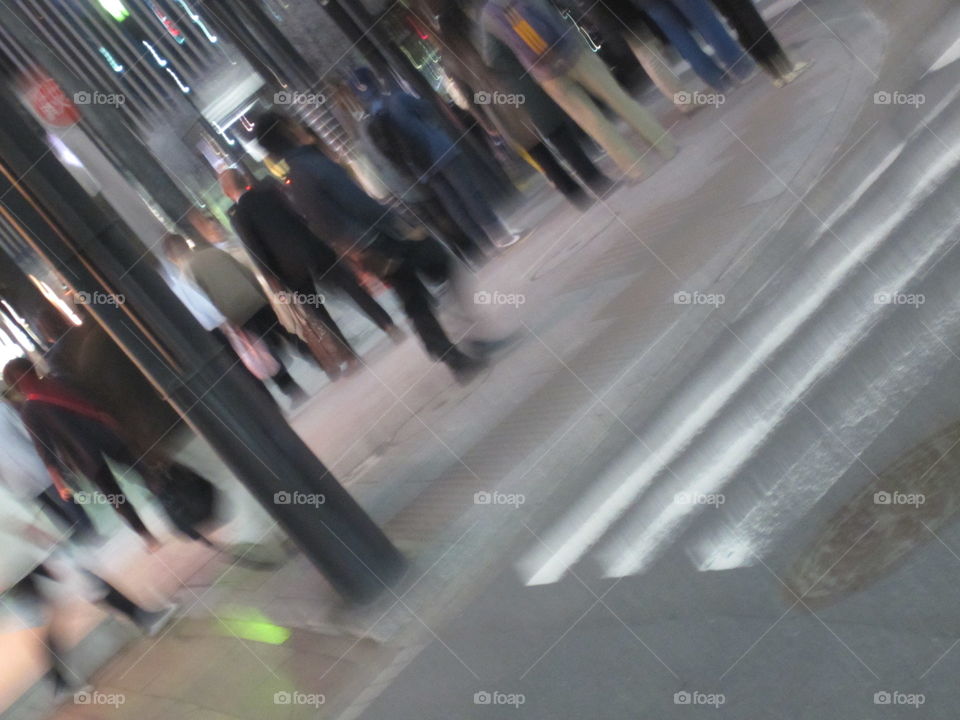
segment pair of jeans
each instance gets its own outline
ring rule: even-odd
[[[729,73],[738,78],[743,78],[750,74],[752,64],[736,41],[732,38],[707,0],[641,0],[640,6],[660,28],[683,58],[688,61],[696,74],[715,89],[722,90],[730,85]],[[687,28],[688,23],[712,46],[719,61],[728,69],[726,73],[717,64],[700,46]]]
[[[792,69],[792,65],[779,42],[751,0],[713,0],[713,3],[726,18],[734,29],[741,44],[767,73],[774,77],[780,77]]]
[[[676,150],[674,141],[651,113],[627,93],[618,83],[604,63],[593,53],[583,50],[575,65],[563,76],[539,79],[541,86],[562,109],[591,137],[602,147],[625,175],[632,178],[638,178],[644,175],[641,152],[632,144],[623,138],[616,127],[604,114],[592,97],[597,98],[632,127],[650,144],[666,157],[672,157]]]

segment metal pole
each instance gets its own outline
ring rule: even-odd
[[[401,575],[406,564],[401,554],[288,425],[278,409],[261,397],[252,380],[224,355],[147,262],[141,261],[146,250],[116,215],[87,194],[46,148],[37,124],[20,111],[9,87],[0,87],[0,102],[8,109],[0,129],[0,214],[78,291],[99,292],[125,296],[125,304],[89,306],[99,322],[187,420],[208,441],[237,476],[340,593],[357,602],[370,601]]]

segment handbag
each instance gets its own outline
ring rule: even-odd
[[[179,463],[172,463],[158,472],[151,480],[149,488],[156,498],[173,525],[182,533],[193,539],[202,539],[198,527],[214,518],[218,499],[218,491],[211,482],[188,467]]]
[[[259,380],[266,380],[276,375],[280,371],[281,366],[266,344],[263,339],[254,337],[244,330],[228,323],[223,326],[224,332],[231,346],[246,368]]]
[[[291,306],[293,319],[296,333],[307,345],[311,353],[325,373],[332,379],[339,377],[342,371],[341,364],[355,360],[355,355],[317,318],[298,306]]]

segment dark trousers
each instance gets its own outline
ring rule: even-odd
[[[316,282],[322,286],[332,286],[346,293],[357,306],[376,326],[385,331],[394,326],[394,322],[389,314],[370,294],[360,283],[352,271],[331,252],[330,260],[323,262],[314,268]],[[354,355],[355,352],[343,333],[321,302],[308,308]],[[291,289],[297,292],[308,295],[315,293],[315,283],[312,279]]]
[[[751,0],[712,0],[713,3],[735,30],[740,43],[766,72],[775,77],[779,77],[791,69],[790,63],[781,45]]]
[[[45,492],[39,495],[36,499],[47,515],[57,519],[67,527],[72,529],[76,535],[81,535],[94,531],[92,522],[84,510],[75,503],[62,500],[57,492],[55,487],[51,485]]]
[[[460,359],[461,355],[442,327],[436,315],[436,300],[423,281],[441,283],[450,279],[453,271],[453,260],[442,244],[434,239],[419,241],[408,241],[382,236],[371,245],[370,251],[389,264],[389,269],[379,274],[391,284],[429,355],[450,364]]]
[[[597,167],[582,148],[574,132],[568,126],[561,126],[547,137],[555,151],[563,157],[584,184],[599,195],[609,189],[612,183]],[[528,149],[531,157],[539,164],[548,180],[563,194],[576,203],[583,195],[583,189],[559,162],[554,153],[544,142]]]
[[[440,166],[434,169],[427,184],[443,204],[450,215],[482,251],[489,251],[493,249],[495,240],[506,237],[509,233],[496,214],[488,198],[483,181],[465,154],[457,152],[446,158]]]
[[[50,629],[42,640],[47,650],[52,673],[58,685],[75,684],[83,678],[74,678],[73,683],[67,676],[68,671],[63,662],[65,648],[61,646],[54,632]],[[87,571],[83,572],[98,583],[107,593],[101,602],[134,621],[138,612],[143,609],[103,579]],[[36,582],[41,578],[53,580],[54,578],[42,563],[17,584],[16,588],[33,606],[40,607],[48,605]]]

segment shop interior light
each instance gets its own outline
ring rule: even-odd
[[[127,19],[130,15],[130,13],[121,0],[97,0],[99,4],[103,9],[106,12],[118,22],[121,22]]]

